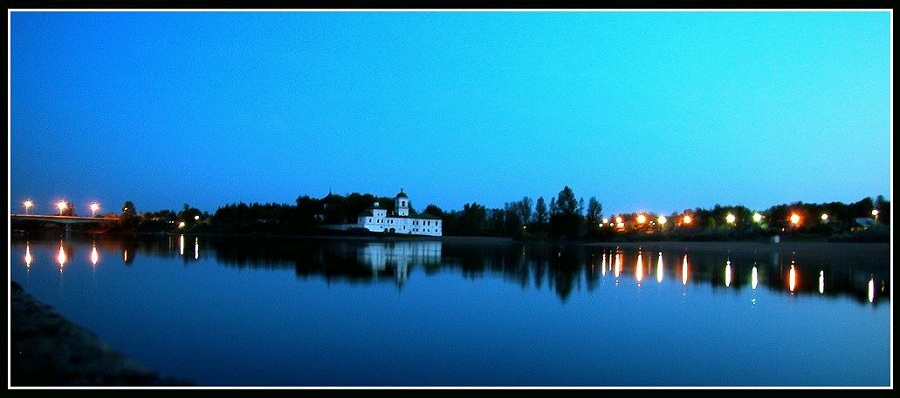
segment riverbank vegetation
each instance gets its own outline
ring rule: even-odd
[[[856,242],[890,242],[890,203],[881,196],[864,198],[854,203],[795,203],[774,205],[766,209],[754,210],[741,205],[716,205],[712,208],[695,208],[667,214],[645,212],[605,215],[600,201],[595,197],[577,197],[571,188],[566,186],[547,201],[543,196],[533,199],[527,196],[504,204],[503,208],[489,208],[476,202],[465,203],[460,210],[446,211],[433,204],[426,205],[419,213],[410,203],[410,214],[442,219],[444,236],[507,237],[522,241],[702,241],[729,241],[733,240],[768,241],[775,239]],[[320,199],[302,195],[292,204],[266,203],[238,203],[221,206],[214,213],[204,212],[187,204],[180,210],[139,211],[133,202],[126,201],[119,216],[108,224],[72,227],[99,233],[133,233],[156,234],[175,233],[261,235],[302,235],[367,234],[363,229],[340,232],[322,227],[337,224],[355,224],[359,215],[376,204],[392,214],[395,198],[355,193],[346,196],[330,193]],[[13,228],[27,229],[52,227],[45,224],[20,224]]]

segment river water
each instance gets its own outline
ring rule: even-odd
[[[744,248],[736,243],[717,249],[648,244],[641,246],[486,243],[456,239],[391,240],[180,236],[121,238],[75,235],[11,240],[10,279],[69,319],[90,330],[122,352],[166,376],[189,380],[199,386],[377,386],[624,387],[890,386],[892,358],[890,245],[812,244],[788,251],[775,244]]]

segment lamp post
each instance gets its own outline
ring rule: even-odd
[[[876,224],[878,221],[878,217],[879,211],[877,209],[873,209],[872,212],[872,216],[873,214]]]
[[[89,207],[92,212],[92,217],[94,217],[96,216],[96,212],[99,210],[100,206],[98,203],[94,202],[95,203],[91,203]]]
[[[59,215],[62,216],[62,212],[67,208],[67,203],[63,200],[62,200],[57,203],[57,207],[59,211]]]
[[[29,200],[25,200],[23,204],[25,209],[25,214],[28,215],[28,212],[30,208],[34,206],[34,205],[33,201]]]

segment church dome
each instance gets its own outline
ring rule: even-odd
[[[399,193],[395,196],[398,198],[408,198],[408,197],[403,191],[403,189],[401,189]]]

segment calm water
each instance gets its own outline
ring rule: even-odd
[[[10,249],[10,277],[32,295],[93,332],[127,355],[168,376],[190,380],[200,386],[891,386],[892,358],[889,245],[875,245],[829,253],[818,250],[784,252],[775,244],[764,250],[707,251],[645,247],[525,245],[482,245],[433,241],[377,241],[171,236],[128,241],[71,235],[67,238],[13,240]]]

